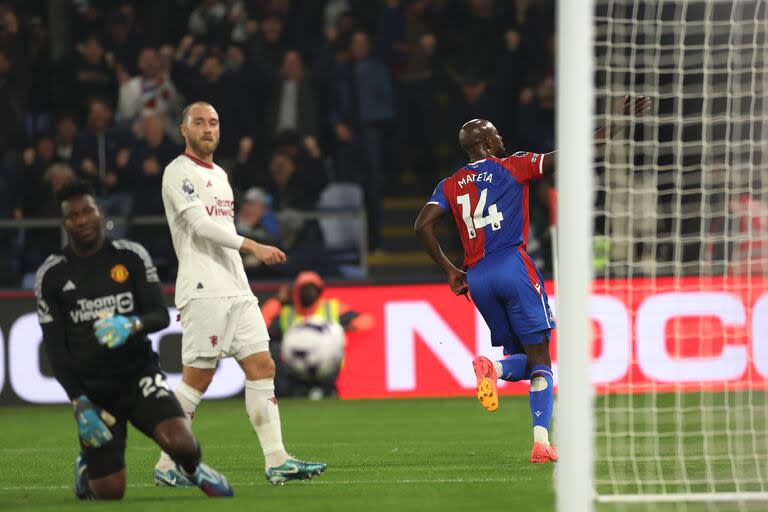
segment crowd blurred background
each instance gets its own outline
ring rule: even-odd
[[[118,219],[163,215],[160,186],[164,166],[183,150],[178,125],[184,104],[202,99],[214,104],[222,122],[222,138],[215,160],[229,172],[238,202],[237,227],[243,234],[285,247],[294,266],[272,271],[289,276],[301,269],[315,269],[326,275],[340,275],[340,263],[326,248],[329,232],[303,214],[324,206],[366,207],[368,249],[374,257],[388,249],[383,235],[393,232],[383,208],[389,198],[413,198],[423,203],[439,179],[451,173],[465,161],[456,140],[460,124],[475,117],[493,120],[511,150],[551,151],[554,145],[553,4],[551,0],[138,0],[18,0],[0,4],[0,218],[23,220],[57,217],[56,191],[66,182],[80,176],[94,182],[104,212]],[[0,285],[26,287],[39,263],[62,243],[58,229],[0,229]],[[166,280],[173,280],[175,260],[166,227],[116,223],[112,235],[133,237],[148,247]],[[547,183],[531,191],[535,239],[547,238]],[[275,275],[255,266],[248,266],[252,275]]]

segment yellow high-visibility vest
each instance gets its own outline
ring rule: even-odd
[[[287,332],[290,327],[312,320],[319,322],[332,323],[340,324],[340,313],[339,315],[340,304],[337,299],[330,299],[326,300],[321,300],[320,304],[312,315],[304,316],[297,313],[294,305],[285,305],[281,308],[280,315],[280,325],[283,333]]]

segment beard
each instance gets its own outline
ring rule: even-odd
[[[216,150],[219,143],[219,139],[215,139],[211,141],[200,139],[195,139],[189,138],[188,143],[195,153],[201,156],[206,157],[213,154]]]

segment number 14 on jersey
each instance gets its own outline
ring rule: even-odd
[[[501,222],[504,219],[503,212],[498,211],[495,203],[487,207],[488,215],[483,215],[485,208],[487,196],[487,189],[483,189],[480,194],[478,202],[472,214],[470,195],[468,194],[457,196],[457,201],[462,209],[462,217],[468,233],[469,238],[472,239],[477,236],[476,229],[482,229],[489,224],[494,232],[501,228]]]

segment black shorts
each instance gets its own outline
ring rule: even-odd
[[[124,460],[128,421],[148,437],[152,438],[156,426],[166,419],[178,417],[184,418],[185,414],[166,382],[165,376],[157,364],[153,363],[138,374],[118,379],[111,379],[107,381],[85,381],[86,393],[91,401],[117,418],[115,423],[110,429],[114,439],[99,448],[81,447],[87,465],[89,478],[101,478],[120,471],[125,467]]]

